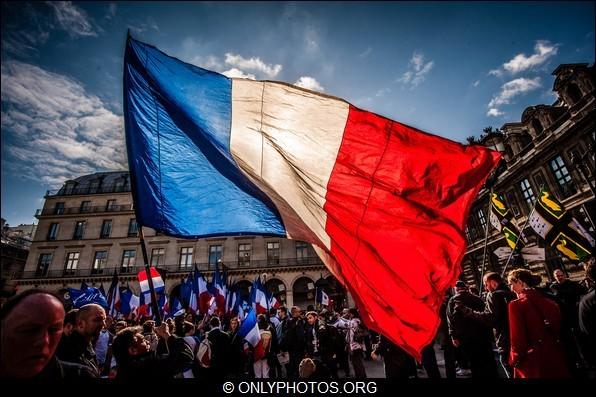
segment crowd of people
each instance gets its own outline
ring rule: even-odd
[[[318,310],[311,306],[303,310],[299,307],[273,309],[257,316],[260,343],[252,347],[239,333],[241,325],[237,317],[210,315],[200,316],[182,311],[158,325],[151,319],[136,321],[111,318],[100,305],[90,304],[66,312],[60,298],[46,291],[33,289],[17,295],[1,307],[2,324],[0,377],[17,379],[62,379],[111,378],[117,380],[187,378],[211,379],[278,378],[336,379],[340,377],[366,378],[365,360],[383,360],[386,378],[417,378],[417,368],[422,366],[429,378],[441,378],[434,346],[443,351],[446,378],[466,375],[476,378],[551,378],[594,377],[595,352],[594,291],[596,278],[594,260],[585,263],[586,277],[582,283],[571,281],[558,269],[554,275],[556,281],[547,287],[539,287],[541,278],[522,268],[509,272],[506,282],[496,273],[485,274],[483,283],[487,293],[483,298],[472,292],[464,282],[458,280],[454,293],[447,293],[441,312],[441,323],[434,341],[423,349],[421,363],[384,336],[366,329],[356,309],[352,308],[337,312],[330,308]]]

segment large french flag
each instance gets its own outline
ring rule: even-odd
[[[279,82],[235,79],[176,60],[151,46],[128,37],[124,69],[125,130],[137,221],[162,233],[183,238],[198,238],[216,235],[273,235],[311,242],[333,275],[350,290],[367,326],[383,334],[415,356],[432,340],[439,325],[438,312],[446,290],[457,281],[466,243],[464,229],[471,204],[501,155],[481,146],[466,146],[357,108],[344,100]]]

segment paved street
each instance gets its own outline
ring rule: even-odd
[[[385,378],[384,365],[382,359],[378,360],[365,360],[364,362],[366,370],[367,377],[372,378]],[[435,344],[435,352],[440,372],[442,378],[445,378],[445,374],[444,359],[442,350]],[[418,378],[427,378],[427,374],[423,368],[419,368],[417,372],[418,374]],[[339,370],[340,377],[343,376],[343,371]],[[351,374],[354,374],[352,366],[350,364],[351,370]],[[469,378],[469,376],[464,376],[462,377],[458,376],[458,378]]]

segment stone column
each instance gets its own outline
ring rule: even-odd
[[[290,315],[290,310],[293,305],[293,290],[289,289],[287,290],[286,291],[286,306],[288,309],[288,315]]]

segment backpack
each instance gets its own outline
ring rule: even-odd
[[[196,351],[195,359],[199,364],[203,368],[210,368],[211,364],[211,343],[208,338],[204,338],[198,345],[198,349]]]
[[[364,339],[369,336],[369,331],[360,323],[362,322],[358,322],[358,324],[355,330],[354,329],[353,341],[357,343],[362,343],[366,340]]]

